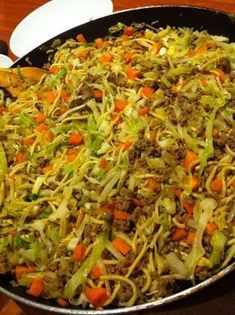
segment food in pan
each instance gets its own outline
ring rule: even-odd
[[[71,304],[86,308],[126,307],[155,300],[176,293],[186,281],[191,285],[208,278],[230,263],[235,254],[235,45],[223,37],[209,35],[206,31],[198,32],[187,28],[141,29],[141,25],[126,26],[119,23],[106,38],[98,38],[93,42],[88,42],[82,33],[75,39],[68,40],[58,48],[51,63],[47,65],[48,73],[13,100],[1,91],[0,198],[1,207],[0,222],[0,273],[14,275],[13,285],[24,286],[31,296],[55,299],[61,307]]]

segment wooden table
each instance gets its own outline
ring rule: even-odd
[[[194,296],[188,298],[156,311],[152,311],[147,314],[152,315],[154,314],[163,315],[235,315],[235,273],[234,273],[207,289]],[[24,0],[20,1],[12,0],[0,0],[0,39],[4,40],[9,44],[9,39],[12,32],[15,27],[20,21],[23,18],[33,10],[48,1],[42,0]],[[114,6],[114,10],[122,10],[128,8],[150,5],[169,4],[191,5],[212,8],[221,10],[235,14],[235,0],[113,0]],[[0,293],[0,315],[46,315],[46,312],[30,309],[27,307],[21,305],[21,308],[5,296]]]

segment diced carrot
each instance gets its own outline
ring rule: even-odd
[[[46,174],[53,170],[53,166],[52,165],[48,165],[42,168],[42,173],[45,174]]]
[[[117,150],[121,150],[122,149],[127,150],[131,147],[132,143],[133,142],[127,141],[126,142],[122,143],[124,142],[120,142],[116,143],[116,146]]]
[[[105,52],[107,53],[103,53],[100,57],[100,62],[104,64],[104,63],[108,63],[112,61],[113,59],[113,55],[111,53]]]
[[[95,41],[95,47],[98,49],[102,48],[104,43],[103,39],[101,38],[96,38]]]
[[[21,152],[20,152],[16,154],[15,159],[17,163],[21,163],[25,161],[25,153]]]
[[[59,67],[55,65],[51,65],[49,69],[49,72],[53,74],[57,74],[59,72],[60,68]]]
[[[189,50],[188,55],[190,57],[194,57],[196,54],[195,50]]]
[[[187,237],[186,242],[188,245],[192,245],[193,244],[196,237],[196,232],[195,231],[191,232],[193,231],[189,232]]]
[[[83,34],[79,34],[76,36],[76,40],[80,43],[87,43],[87,41],[84,36]]]
[[[44,279],[42,278],[37,278],[35,279],[34,279],[31,285],[31,286],[28,291],[29,294],[35,296],[33,297],[37,297],[41,296],[44,290]]]
[[[69,162],[73,162],[76,158],[78,154],[78,151],[74,149],[68,149],[67,154],[67,159]]]
[[[161,43],[157,42],[155,43],[154,43],[150,50],[151,53],[154,54],[158,54],[162,46]]]
[[[123,146],[125,150],[129,149],[132,145],[132,142],[128,141],[127,140],[124,144],[123,142]]]
[[[214,222],[210,222],[206,225],[206,229],[207,233],[211,234],[212,233],[216,230],[218,229],[218,227],[216,223]]]
[[[0,105],[0,113],[3,113],[6,109],[7,108],[3,105]]]
[[[129,40],[129,36],[124,34],[119,37],[119,41],[123,43],[125,41]]]
[[[48,128],[46,124],[44,123],[40,123],[36,128],[37,131],[41,133],[45,132]]]
[[[116,220],[127,220],[129,216],[129,213],[127,211],[113,210],[113,215]]]
[[[79,243],[78,246],[77,244],[73,251],[73,258],[77,261],[81,261],[85,258],[85,254],[86,248],[84,244],[83,243]]]
[[[41,113],[40,113],[36,115],[36,121],[39,123],[41,123],[45,121],[45,115]]]
[[[123,34],[128,36],[132,36],[134,34],[135,30],[132,26],[126,26],[124,29]]]
[[[42,91],[41,90],[37,90],[36,93],[37,98],[40,100],[42,100],[44,96]]]
[[[26,137],[23,139],[23,143],[25,146],[29,146],[33,144],[35,142],[35,138],[31,136],[32,137]]]
[[[211,188],[214,192],[218,193],[222,193],[221,192],[223,188],[223,183],[221,179],[219,178],[215,178],[211,183]]]
[[[77,146],[82,144],[83,143],[83,139],[82,135],[81,135],[78,133],[73,133],[71,134],[70,135],[68,141],[70,145]]]
[[[191,57],[198,56],[196,55],[201,55],[207,52],[207,46],[205,45],[206,46],[202,46],[195,50],[191,50],[188,52],[188,56]]]
[[[200,82],[203,87],[207,86],[207,82],[208,84],[207,79],[203,78],[202,78],[199,79]]]
[[[50,130],[46,130],[43,134],[43,139],[44,143],[48,143],[52,141],[53,141],[54,137],[54,133]]]
[[[66,300],[62,298],[58,298],[57,300],[57,304],[61,307],[67,307],[69,304],[70,303]]]
[[[98,307],[102,307],[104,304],[108,299],[108,292],[106,288],[100,287],[95,287],[91,288],[86,288],[84,292],[85,295],[89,301],[93,306],[97,308]]]
[[[60,98],[65,102],[67,102],[69,99],[69,95],[67,90],[66,89],[62,89],[61,91]]]
[[[139,116],[144,116],[148,115],[149,111],[150,111],[148,107],[143,107],[139,109],[138,112]]]
[[[152,98],[154,91],[154,89],[150,87],[144,87],[142,88],[141,89],[141,95],[146,98],[150,100]]]
[[[141,200],[136,198],[132,198],[133,201],[135,206],[137,207],[141,207],[144,206],[144,202]]]
[[[125,62],[126,63],[130,63],[133,59],[133,58],[136,53],[135,51],[129,51],[125,53],[124,52],[123,58]]]
[[[184,210],[185,209],[187,213],[192,214],[193,214],[195,206],[195,204],[187,202],[184,202],[183,205]]]
[[[186,153],[183,163],[184,168],[188,170],[190,169],[191,164],[197,160],[198,160],[198,156],[195,152],[191,151],[188,150]]]
[[[188,234],[187,230],[183,228],[176,228],[173,233],[172,238],[175,241],[179,241],[185,238]]]
[[[203,54],[207,52],[207,47],[208,49],[207,45],[206,45],[199,47],[197,50],[197,55]]]
[[[221,82],[224,82],[226,78],[225,73],[220,69],[213,69],[215,70],[211,70],[210,72],[217,77],[218,77]]]
[[[133,80],[137,79],[135,78],[140,78],[141,76],[141,72],[139,70],[132,68],[128,68],[127,71],[127,75],[128,79]]]
[[[148,189],[153,191],[158,190],[159,190],[161,186],[159,182],[152,178],[150,178],[147,180],[147,184],[146,185]]]
[[[91,276],[95,279],[99,279],[102,274],[102,270],[101,269],[98,265],[94,265],[91,270]]]
[[[120,124],[122,120],[121,119],[119,115],[117,114],[111,114],[111,120],[114,121],[115,121],[115,125],[116,125]]]
[[[128,244],[122,239],[118,237],[116,238],[112,241],[113,246],[118,250],[125,256],[131,251],[131,246]]]
[[[208,43],[207,46],[208,49],[216,49],[218,47],[216,43]]]
[[[53,104],[56,99],[57,95],[56,95],[55,91],[51,90],[46,92],[46,97],[49,103],[52,104]]]
[[[183,190],[178,187],[173,187],[172,189],[176,197],[180,198],[182,191]]]
[[[128,104],[127,100],[121,99],[117,100],[115,102],[115,109],[118,111],[123,111]]]
[[[107,169],[109,165],[108,161],[104,158],[101,158],[100,162],[99,163],[99,167],[104,170],[106,170]]]
[[[190,178],[190,185],[193,191],[197,190],[200,186],[200,182],[199,177],[198,177],[194,175],[193,174]]]
[[[15,273],[17,278],[21,278],[24,274],[32,273],[35,272],[35,268],[31,266],[21,265],[17,265],[15,269]]]
[[[95,89],[92,91],[93,97],[96,99],[94,100],[101,101],[103,97],[103,93],[102,90],[96,89]]]

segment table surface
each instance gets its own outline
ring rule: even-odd
[[[230,315],[235,315],[235,272],[234,272],[212,286],[196,294],[181,301],[159,309],[156,311],[151,311],[147,314],[151,315],[155,314],[162,315]],[[12,0],[0,0],[0,38],[8,43],[12,31],[21,20],[34,9],[47,2],[44,0],[24,0],[20,1]],[[235,14],[235,0],[113,0],[114,10],[122,10],[128,8],[150,5],[168,4],[189,5],[199,6],[217,9]],[[19,307],[15,302],[0,293],[0,315],[42,315],[47,313],[37,310],[33,310],[22,305]],[[15,57],[11,54],[10,52],[10,57]]]

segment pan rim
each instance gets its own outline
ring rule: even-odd
[[[192,295],[213,284],[227,275],[235,271],[235,261],[227,266],[216,274],[209,278],[189,288],[169,296],[152,301],[141,304],[123,308],[124,307],[99,310],[93,309],[89,309],[85,310],[74,307],[75,308],[62,308],[58,306],[55,306],[33,301],[30,296],[26,297],[23,297],[11,292],[11,291],[0,286],[0,292],[8,296],[18,302],[26,305],[31,307],[58,314],[77,315],[106,315],[123,314],[142,311],[151,309],[167,305]],[[95,21],[96,21],[127,12],[133,12],[141,10],[159,8],[178,8],[193,9],[210,12],[216,14],[222,14],[227,17],[235,20],[235,14],[230,13],[225,10],[217,9],[210,8],[202,6],[184,5],[176,5],[170,4],[164,5],[153,5],[131,8],[115,11],[108,15],[90,21],[83,24],[79,25],[79,27]],[[24,60],[27,55],[31,52],[40,48],[43,44],[35,48],[25,55],[16,60],[12,66],[13,67],[17,64]],[[64,32],[52,38],[45,43],[50,42],[50,41],[59,37]]]
[[[179,5],[163,4],[161,5],[152,5],[125,9],[123,10],[114,11],[111,13],[102,17],[86,22],[59,34],[49,39],[45,42],[36,47],[26,54],[22,56],[16,60],[15,61],[11,67],[17,66],[32,52],[39,49],[39,48],[48,43],[56,39],[63,34],[69,31],[78,27],[81,27],[90,23],[104,19],[109,17],[118,15],[124,13],[157,8],[176,8],[195,9],[199,11],[205,11],[210,12],[216,14],[221,14],[231,19],[234,19],[234,24],[235,22],[235,13],[233,14],[229,13],[229,12],[217,9],[210,8],[202,6],[184,5]]]
[[[123,308],[116,308],[99,310],[91,309],[84,310],[77,308],[62,308],[58,306],[52,306],[38,302],[30,300],[30,296],[27,298],[22,297],[5,289],[0,286],[0,292],[5,294],[16,301],[29,306],[43,310],[59,314],[76,315],[105,315],[124,314],[128,313],[137,312],[150,309],[157,307],[164,306],[182,299],[195,293],[200,291],[205,288],[215,283],[227,275],[235,271],[235,262],[234,262],[223,269],[218,273],[207,279],[201,282],[196,285],[172,295],[149,302],[142,304],[132,306]]]

